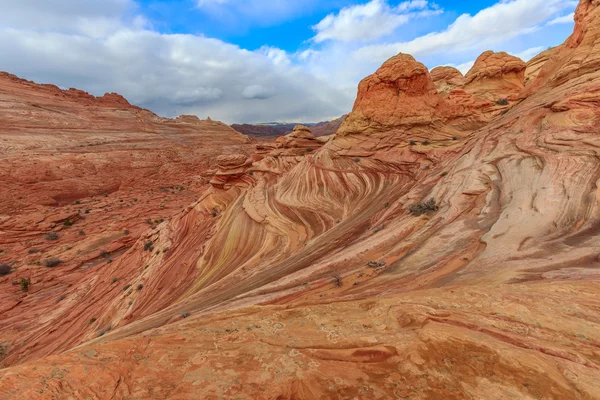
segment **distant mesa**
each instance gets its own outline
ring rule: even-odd
[[[298,125],[303,125],[309,127],[315,137],[330,135],[336,133],[346,117],[345,115],[335,120],[316,123],[273,123],[251,124],[232,124],[231,127],[239,132],[256,138],[259,140],[264,139],[268,140],[276,139],[277,137],[286,135],[293,131],[294,127]]]

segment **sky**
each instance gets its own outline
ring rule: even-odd
[[[442,65],[455,66],[465,74],[478,56],[485,50],[506,51],[526,61],[545,49],[562,43],[573,31],[573,13],[578,1],[567,0],[318,0],[0,0],[0,69],[40,83],[52,83],[64,88],[76,87],[98,96],[112,91],[124,95],[129,101],[166,117],[193,114],[233,123],[284,122],[316,122],[334,119],[350,111],[356,96],[358,82],[375,71],[384,61],[400,52],[411,54],[430,68]]]

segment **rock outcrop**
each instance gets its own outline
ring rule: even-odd
[[[31,293],[17,296],[18,288],[6,289],[1,331],[7,369],[0,371],[0,393],[5,398],[110,397],[209,398],[293,398],[426,399],[503,398],[594,399],[600,395],[599,257],[599,125],[600,71],[597,67],[600,1],[582,0],[577,8],[575,33],[548,58],[533,81],[525,86],[525,68],[516,60],[487,53],[462,86],[440,95],[429,72],[408,55],[393,57],[374,75],[361,82],[356,105],[336,136],[310,154],[298,155],[295,146],[312,139],[304,128],[252,155],[253,166],[239,150],[218,159],[218,170],[236,178],[210,187],[191,206],[147,232],[124,253],[94,273],[60,283],[66,297],[55,304],[44,299],[60,294],[55,284],[33,275]],[[499,88],[510,104],[498,105],[479,91],[487,85]]]
[[[535,80],[535,79],[544,65],[546,64],[554,53],[557,48],[555,47],[547,50],[539,54],[531,59],[527,64],[525,75],[525,83],[526,85]]]
[[[442,95],[446,95],[453,90],[457,88],[461,88],[464,86],[465,82],[464,76],[462,74],[458,69],[451,67],[446,66],[436,67],[437,68],[432,69],[430,73],[435,86],[438,92]]]
[[[479,98],[484,98],[495,102],[510,101],[515,101],[519,100],[519,96],[524,87],[525,78],[526,64],[518,58],[503,52],[496,53],[489,51],[479,56],[471,70],[466,74],[464,89],[470,94]]]

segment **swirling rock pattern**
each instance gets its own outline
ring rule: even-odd
[[[161,398],[336,399],[425,399],[504,398],[600,399],[599,247],[600,118],[600,71],[596,68],[600,30],[600,1],[582,0],[577,8],[575,34],[558,47],[526,86],[524,65],[511,59],[514,66],[496,73],[472,73],[480,79],[521,80],[520,91],[500,112],[481,110],[469,126],[460,114],[479,102],[466,86],[440,96],[428,71],[407,55],[398,55],[361,83],[356,105],[338,133],[321,148],[310,153],[287,153],[286,140],[261,148],[249,161],[241,155],[219,158],[219,171],[232,168],[241,174],[228,185],[213,185],[191,206],[141,239],[106,271],[88,276],[88,295],[79,295],[77,308],[66,308],[44,317],[55,331],[39,331],[39,335],[56,333],[41,346],[39,336],[8,344],[5,365],[13,366],[0,372],[0,391],[5,398],[92,397],[96,398],[157,397]],[[132,290],[108,289],[107,277],[119,271]],[[98,318],[90,325],[85,311],[96,309]],[[167,252],[143,251],[147,241]]]

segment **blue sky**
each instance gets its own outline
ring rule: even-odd
[[[293,9],[294,13],[281,13],[271,18],[252,20],[246,18],[244,14],[233,15],[225,11],[230,7],[197,7],[198,2],[191,0],[142,0],[137,2],[143,13],[152,21],[154,28],[164,33],[193,33],[221,39],[247,49],[257,49],[267,44],[291,52],[297,51],[314,33],[312,27],[329,14],[338,12],[342,8],[367,2],[347,0],[332,0],[316,2],[306,2],[306,6]],[[475,13],[496,3],[492,0],[466,1],[445,0],[436,2],[440,7],[446,10],[445,14],[428,23],[432,28],[447,25],[463,13]],[[427,27],[421,24],[405,30],[408,37],[427,32]],[[390,5],[398,4],[403,1],[389,1]]]
[[[548,47],[562,43],[573,30],[572,14],[577,2],[572,0],[485,0],[472,1],[436,0],[81,0],[0,0],[3,12],[0,16],[0,69],[40,82],[57,84],[62,87],[77,87],[96,95],[114,91],[124,95],[133,102],[167,117],[186,113],[233,122],[287,121],[319,121],[333,118],[350,111],[360,79],[373,72],[388,58],[400,52],[410,53],[430,68],[440,65],[453,65],[466,73],[479,54],[485,50],[506,51],[526,60]]]

